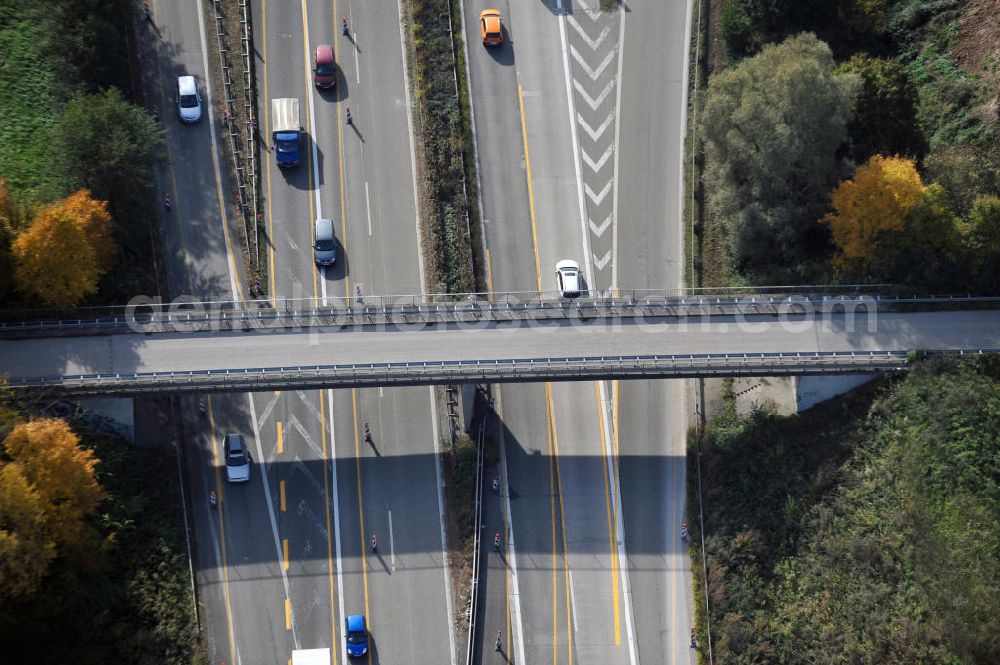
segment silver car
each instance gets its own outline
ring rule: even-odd
[[[187,75],[178,77],[177,84],[177,100],[179,117],[182,122],[189,123],[195,123],[201,120],[202,112],[202,105],[201,98],[196,85],[195,77],[190,75]]]
[[[227,480],[232,483],[247,482],[250,477],[250,458],[243,435],[238,433],[231,433],[224,436],[224,451]]]
[[[333,265],[336,260],[336,243],[334,235],[332,219],[324,218],[320,218],[315,220],[314,231],[314,240],[313,244],[314,252],[314,259],[316,263],[321,266],[328,266]]]

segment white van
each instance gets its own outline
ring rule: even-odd
[[[177,100],[179,117],[182,122],[189,123],[195,123],[201,120],[202,110],[201,98],[198,92],[195,77],[190,75],[177,77]]]
[[[334,236],[332,219],[320,218],[315,221],[313,249],[315,263],[322,266],[328,266],[333,264],[336,259],[336,242]]]

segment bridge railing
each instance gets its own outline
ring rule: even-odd
[[[258,368],[74,375],[50,377],[11,378],[8,384],[15,389],[55,389],[64,394],[89,395],[126,395],[169,391],[180,393],[240,391],[249,392],[283,388],[292,389],[427,385],[450,383],[486,383],[589,380],[599,378],[645,379],[666,378],[803,375],[898,371],[905,369],[913,352],[899,351],[625,355],[551,358],[523,358],[492,360],[474,360],[265,367]],[[1000,349],[922,350],[926,354],[975,355],[1000,352]]]
[[[377,324],[412,325],[416,323],[463,323],[485,321],[542,320],[593,317],[681,316],[786,314],[897,307],[903,305],[953,305],[973,303],[985,304],[1000,302],[1000,297],[866,294],[859,288],[855,293],[823,293],[818,286],[806,293],[781,293],[755,292],[739,289],[705,291],[641,289],[586,292],[581,298],[566,299],[558,292],[525,292],[490,294],[359,296],[352,298],[314,298],[243,301],[197,301],[181,298],[167,303],[156,299],[137,299],[124,308],[94,308],[74,310],[75,317],[11,319],[11,311],[4,314],[8,319],[0,321],[0,337],[95,334],[208,331],[259,328],[367,325]]]

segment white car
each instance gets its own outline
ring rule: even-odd
[[[181,121],[187,123],[195,123],[200,121],[202,114],[202,101],[196,85],[195,77],[190,75],[186,75],[178,77],[177,84],[177,95],[178,113]]]
[[[250,459],[243,435],[238,433],[230,433],[225,436],[224,443],[224,452],[227,480],[232,483],[245,482],[249,481],[250,475]]]
[[[556,263],[556,275],[559,291],[563,297],[572,298],[578,297],[581,293],[581,285],[580,266],[575,260],[565,259]]]

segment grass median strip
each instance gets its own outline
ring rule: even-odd
[[[422,248],[428,270],[429,287],[436,293],[458,293],[475,291],[477,282],[472,243],[474,212],[471,207],[474,196],[471,190],[473,164],[469,136],[471,129],[461,55],[461,29],[457,1],[453,9],[451,0],[426,0],[407,4],[411,24],[409,42],[416,110],[414,115],[417,146],[418,202],[421,220]]]

